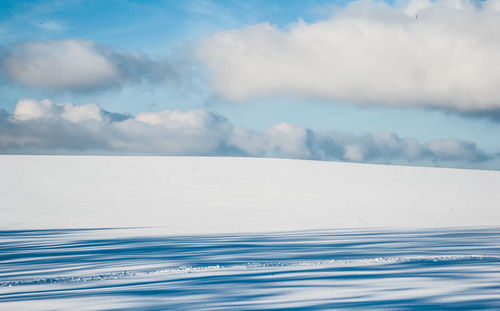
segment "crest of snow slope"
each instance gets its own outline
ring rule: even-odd
[[[246,232],[355,227],[417,227],[498,225],[500,194],[500,172],[375,165],[272,159],[175,157],[97,157],[75,156],[0,156],[0,187],[2,228],[54,228],[148,226],[159,226],[168,234],[189,233]]]

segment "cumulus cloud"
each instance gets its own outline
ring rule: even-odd
[[[437,165],[444,162],[478,163],[487,161],[497,157],[483,152],[474,142],[449,139],[437,139],[422,143],[413,138],[402,138],[392,132],[360,135],[342,132],[316,132],[303,127],[286,123],[279,123],[263,131],[253,131],[231,124],[226,118],[204,110],[181,111],[177,110],[165,110],[157,112],[142,112],[134,117],[106,111],[94,104],[78,105],[70,103],[54,103],[48,100],[21,99],[17,104],[13,114],[0,110],[0,153],[50,153],[132,154],[173,155],[195,155],[275,157],[379,163],[429,163]]]
[[[425,143],[421,143],[413,137],[402,138],[394,133],[389,132],[361,135],[357,136],[349,133],[328,132],[326,133],[314,133],[314,141],[310,144],[315,147],[312,157],[321,159],[328,158],[333,158],[355,162],[378,162],[402,160],[417,163],[423,160],[427,160],[435,162],[446,161],[454,161],[477,162],[486,161],[492,158],[491,156],[479,149],[475,142],[469,141],[465,141],[453,139],[434,139]]]
[[[42,119],[60,119],[68,121],[72,123],[77,123],[88,120],[102,121],[104,113],[96,104],[74,105],[72,103],[54,104],[49,100],[44,100],[38,101],[30,99],[20,99],[16,105],[13,116],[13,119],[17,121],[22,121]]]
[[[18,43],[6,48],[0,60],[0,67],[8,80],[22,85],[55,91],[89,91],[98,90],[133,82],[139,82],[144,80],[157,82],[172,78],[176,75],[174,66],[165,62],[153,60],[141,54],[120,51],[107,47],[101,46],[89,40],[79,40],[70,39],[54,41],[26,42]]]
[[[394,106],[429,107],[464,112],[492,112],[500,110],[500,89],[497,84],[500,79],[500,6],[498,0],[487,0],[483,2],[469,2],[465,0],[446,1],[411,0],[404,5],[390,5],[381,1],[357,1],[337,11],[330,19],[313,23],[300,21],[283,30],[266,23],[216,33],[201,41],[196,54],[207,67],[210,81],[218,94],[230,100],[240,100],[277,94],[351,101],[356,103]],[[353,146],[349,152],[355,158],[360,151]]]

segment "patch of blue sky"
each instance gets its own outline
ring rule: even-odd
[[[200,0],[182,1],[178,0],[158,1],[123,1],[112,0],[108,1],[2,1],[0,13],[0,25],[3,35],[0,41],[3,45],[25,40],[35,40],[58,39],[69,37],[83,38],[125,49],[139,49],[146,52],[168,49],[172,43],[193,40],[212,32],[263,22],[268,22],[282,28],[300,19],[310,22],[329,17],[332,6],[343,6],[350,1],[328,1],[324,0],[310,1],[214,1]]]

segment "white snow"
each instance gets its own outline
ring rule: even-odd
[[[500,223],[500,172],[434,168],[412,167],[275,159],[190,157],[125,157],[103,156],[18,156],[0,155],[0,229],[11,229],[133,227],[156,226],[162,234],[246,232],[368,227],[403,228],[465,226],[494,226]]]
[[[442,228],[430,230],[332,230],[271,233],[154,236],[146,229],[47,230],[0,231],[0,310],[251,310],[296,308],[319,310],[450,310],[455,309],[480,310],[500,310],[500,294],[498,287],[500,278],[499,229],[473,229]]]

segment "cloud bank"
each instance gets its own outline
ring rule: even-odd
[[[0,59],[0,67],[5,77],[10,81],[25,86],[54,91],[92,91],[104,89],[130,83],[136,83],[142,81],[158,82],[173,78],[177,74],[174,66],[165,62],[153,60],[141,54],[119,51],[109,47],[101,46],[89,40],[79,40],[70,39],[66,40],[29,42],[18,43],[4,49],[3,54]]]
[[[360,135],[342,132],[316,132],[303,127],[286,123],[280,123],[262,131],[253,131],[231,124],[225,117],[203,110],[180,111],[176,110],[165,110],[158,112],[142,112],[135,116],[131,116],[106,111],[94,104],[76,105],[69,103],[53,103],[49,100],[21,99],[12,114],[0,110],[0,153],[51,154],[63,153],[70,154],[139,154],[162,155],[198,155],[276,157],[307,159],[381,163],[408,163],[412,164],[431,163],[438,165],[447,161],[469,163],[476,163],[491,160],[494,156],[483,152],[474,142],[451,139],[437,139],[422,143],[413,138],[403,138],[392,132]]]
[[[229,100],[240,100],[271,95],[288,95],[350,101],[361,104],[413,107],[429,107],[464,112],[479,112],[500,111],[500,24],[500,0],[487,0],[483,2],[413,0],[403,5],[391,6],[381,1],[358,1],[338,10],[330,19],[310,24],[300,21],[283,30],[267,23],[217,33],[201,41],[196,53],[208,70],[210,82],[219,94]]]

